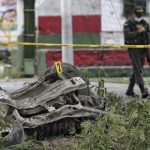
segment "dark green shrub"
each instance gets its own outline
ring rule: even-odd
[[[96,120],[91,122],[89,121],[82,123],[82,126],[83,130],[81,135],[82,139],[78,141],[76,147],[75,145],[75,149],[80,150],[134,150],[149,150],[150,148],[150,101],[134,100],[126,104],[120,100],[122,99],[118,97],[114,94],[110,93],[106,96],[108,96],[110,101],[109,101],[107,109],[107,114],[103,116],[98,116]]]

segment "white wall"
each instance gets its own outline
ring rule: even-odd
[[[104,44],[122,44],[124,43],[122,31],[122,27],[123,23],[125,20],[122,16],[123,10],[123,0],[72,0],[72,15],[101,15],[102,17],[101,21],[102,23],[102,33],[100,33],[101,35],[101,43]],[[61,6],[60,4],[61,0],[37,0],[37,14],[40,16],[60,16],[61,14]]]
[[[100,1],[102,0],[72,0],[72,15],[91,15],[95,14],[93,15],[99,14],[100,16],[101,9],[100,11],[101,6],[100,8]],[[36,5],[39,16],[60,16],[61,14],[61,0],[37,0]]]
[[[124,43],[124,39],[122,31],[123,31],[123,24],[125,20],[126,19],[122,16],[123,12],[123,0],[101,0],[101,6],[102,20],[102,25],[101,42],[103,44],[122,44]]]

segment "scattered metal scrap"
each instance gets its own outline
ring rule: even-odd
[[[13,120],[12,127],[6,136],[2,137],[6,146],[9,146],[20,143],[24,140],[24,134],[29,135],[36,135],[36,139],[41,139],[46,137],[63,134],[64,135],[69,135],[70,130],[74,128],[76,132],[80,131],[80,123],[86,119],[93,119],[99,114],[105,114],[105,99],[92,92],[89,85],[87,85],[84,79],[81,75],[79,71],[72,65],[66,63],[62,63],[63,72],[61,74],[57,74],[55,66],[53,66],[46,72],[44,76],[39,79],[38,81],[31,83],[24,87],[18,90],[11,93],[1,89],[0,105],[2,108],[0,114],[3,116],[12,116]]]

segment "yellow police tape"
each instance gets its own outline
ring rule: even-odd
[[[68,46],[72,47],[89,48],[150,48],[150,45],[106,45],[90,44],[61,44],[45,43],[39,43],[23,42],[0,42],[0,45],[18,45],[33,46],[38,46],[53,47]]]

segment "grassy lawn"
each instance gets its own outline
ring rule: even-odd
[[[96,82],[100,80],[101,79],[105,79],[103,80],[107,83],[128,83],[129,81],[129,77],[103,77],[101,78],[90,78],[90,81],[92,81]],[[144,79],[145,83],[150,85],[150,77],[144,77]]]

